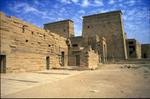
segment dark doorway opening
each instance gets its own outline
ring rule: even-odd
[[[0,55],[0,73],[6,73],[6,55]]]
[[[145,57],[143,58],[147,58],[147,56],[145,52],[143,56]]]
[[[76,55],[76,66],[80,66],[80,55]]]
[[[135,46],[129,46],[129,57],[134,58],[136,55],[135,50]]]
[[[62,50],[61,55],[61,66],[64,66],[64,54],[65,54]]]
[[[46,69],[49,70],[50,68],[50,59],[48,55],[46,58]]]

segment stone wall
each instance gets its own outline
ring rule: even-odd
[[[105,13],[92,15],[88,16],[84,16],[83,19],[83,37],[91,37],[97,35],[101,37],[105,37],[107,43],[108,55],[108,59],[113,59],[113,58],[117,60],[118,59],[126,59],[127,57],[126,47],[125,36],[124,30],[123,26],[122,15],[121,11],[113,11],[115,12],[111,12]]]
[[[72,20],[62,20],[64,21],[59,21],[50,23],[44,24],[44,29],[49,30],[52,32],[53,32],[63,37],[68,38],[74,36],[74,24]]]
[[[64,52],[64,65],[66,66],[68,62],[68,47],[66,43],[66,38],[64,38],[56,34],[49,31],[44,31],[46,30],[42,29],[30,24],[11,16],[6,16],[2,13],[0,13],[0,37],[1,41],[0,46],[1,47],[0,54],[6,56],[6,72],[12,72],[25,71],[44,70],[48,67],[47,66],[48,63],[50,68],[58,68],[60,67],[62,62],[61,60],[62,52]],[[48,62],[47,64],[46,58],[49,56],[49,63]]]

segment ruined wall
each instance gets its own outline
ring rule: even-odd
[[[88,37],[88,41],[87,41],[89,46],[90,44],[93,51],[94,50],[96,52],[98,52],[99,56],[99,61],[104,63],[107,62],[107,48],[106,39],[104,37],[100,37],[97,35],[96,35],[92,37]]]
[[[104,37],[100,37],[102,38],[98,38],[100,39],[98,43],[97,41],[97,46],[98,52],[101,58],[100,58],[102,63],[106,63],[107,61],[107,46],[106,39]]]
[[[140,59],[141,57],[141,44],[134,39],[128,39],[126,40],[127,48],[127,52],[128,58],[135,58]]]
[[[86,59],[84,60],[84,55],[82,54],[85,54],[86,57],[86,53],[84,53],[81,51],[83,50],[86,45],[87,47],[87,43],[88,44],[82,36],[77,36],[79,37],[72,37],[68,40],[70,40],[69,55],[68,53],[69,57],[69,63],[67,63],[71,66],[76,66],[77,64],[76,63],[77,59],[76,61],[76,56],[78,55],[80,59],[80,63],[79,66],[85,65],[86,66],[88,65],[83,63],[87,63],[85,61],[88,61]]]
[[[142,58],[150,58],[150,44],[142,44],[141,46],[141,50]]]
[[[141,44],[140,43],[136,41],[136,57],[139,59],[141,59]]]
[[[89,64],[92,66],[96,66],[94,65],[102,62],[105,63],[107,60],[107,46],[105,38],[103,37],[96,36],[85,38],[81,36],[77,36],[79,37],[72,37],[68,40],[70,40],[69,55],[68,53],[69,57],[69,65],[71,65],[76,66],[77,60],[76,58],[79,56],[80,60],[80,66],[87,66],[88,68]],[[97,55],[98,57],[98,62],[97,59]],[[93,56],[95,55],[96,57]]]
[[[99,61],[99,57],[98,53],[96,53],[92,50],[88,52],[88,68],[92,69],[96,69],[98,67]]]
[[[72,20],[62,20],[64,21],[59,21],[50,23],[44,24],[44,29],[49,30],[52,32],[53,32],[63,37],[68,38],[74,36],[74,24]]]
[[[84,66],[88,67],[88,53],[84,52],[80,50],[81,51],[71,51],[71,54],[69,54],[69,66]]]
[[[1,38],[0,47],[1,47],[0,54],[2,55],[6,55],[6,72],[10,72],[15,71],[13,72],[23,71],[27,71],[42,70],[46,69],[49,64],[49,68],[60,67],[61,65],[61,52],[64,52],[65,55],[64,56],[65,60],[64,65],[67,65],[68,61],[67,57],[68,55],[68,48],[66,44],[66,39],[54,33],[46,31],[43,29],[42,29],[30,24],[11,16],[6,16],[2,13],[0,13],[0,40]],[[49,61],[46,61],[46,57],[48,57],[49,55]]]
[[[127,57],[126,48],[125,35],[123,26],[122,17],[121,11],[113,11],[115,12],[110,12],[106,13],[91,15],[92,16],[87,16],[83,17],[83,37],[91,37],[97,35],[101,37],[105,37],[107,44],[108,48],[108,59],[113,59],[111,58],[118,59],[126,59]]]
[[[90,45],[88,48],[84,48],[83,50],[74,51],[76,50],[73,51],[72,49],[72,51],[69,58],[69,65],[72,66],[78,66],[85,67],[91,69],[96,69],[97,68],[99,63],[101,63],[99,61],[99,57],[98,52],[97,54],[94,50],[90,49],[89,50]]]

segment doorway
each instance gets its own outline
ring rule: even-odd
[[[80,55],[76,55],[76,66],[80,66]]]
[[[147,56],[145,52],[143,56],[145,56],[142,58],[147,58]]]
[[[64,52],[62,50],[61,55],[61,66],[64,66]]]
[[[129,46],[129,57],[132,58],[136,57],[135,48],[135,46]]]
[[[0,73],[6,73],[6,55],[0,55]]]
[[[50,68],[50,59],[48,55],[46,58],[46,69],[49,70]]]

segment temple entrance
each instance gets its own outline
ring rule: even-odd
[[[49,70],[50,68],[50,59],[48,55],[46,58],[46,69]]]
[[[0,73],[6,73],[6,55],[0,55]]]
[[[80,55],[76,55],[76,66],[80,66]]]
[[[62,50],[61,55],[61,66],[64,66],[64,52]]]
[[[136,55],[135,50],[135,46],[129,46],[129,57],[134,58]]]
[[[147,58],[147,56],[145,52],[143,56],[145,56],[142,58]]]

